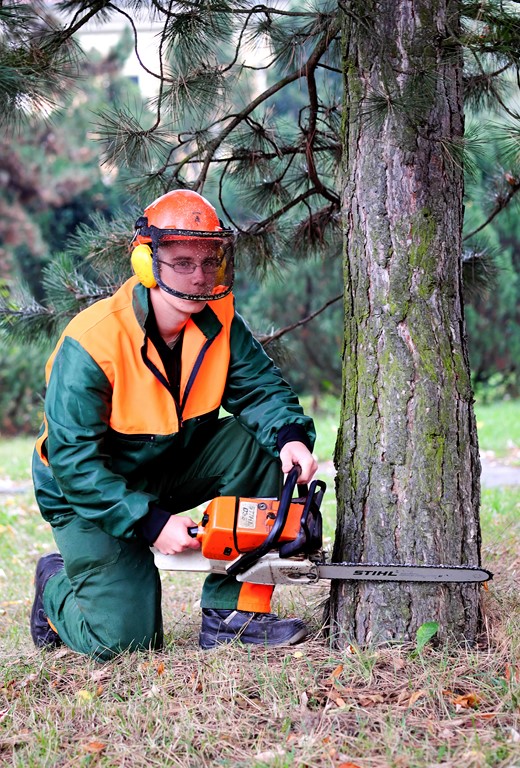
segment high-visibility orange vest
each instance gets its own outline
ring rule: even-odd
[[[136,316],[134,308],[134,290],[144,290],[133,276],[111,297],[100,301],[78,314],[69,324],[62,335],[46,366],[46,380],[50,378],[57,353],[66,337],[73,339],[87,352],[104,373],[112,388],[112,406],[109,425],[113,430],[124,435],[172,435],[180,430],[178,408],[169,390],[144,362],[142,352],[145,333]],[[220,406],[227,378],[230,355],[230,334],[234,311],[234,299],[231,295],[207,305],[218,319],[216,333],[208,337],[198,326],[196,320],[190,318],[184,329],[181,364],[180,398],[183,421],[211,412]],[[148,340],[146,356],[165,379],[166,375],[160,356],[152,343]],[[47,429],[38,440],[37,448],[42,460],[42,446],[47,434]]]

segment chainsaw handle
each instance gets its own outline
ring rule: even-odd
[[[197,538],[197,537],[199,530],[199,526],[191,526],[187,528],[187,532],[190,537],[193,538]]]
[[[238,560],[232,563],[227,569],[228,575],[235,575],[242,572],[251,566],[261,557],[273,548],[278,541],[286,524],[293,495],[301,469],[300,465],[294,465],[288,474],[283,487],[275,520],[270,532],[262,544],[252,551],[245,554]]]

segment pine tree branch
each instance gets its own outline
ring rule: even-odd
[[[68,27],[59,31],[55,36],[55,40],[51,43],[50,48],[52,50],[56,50],[64,45],[69,40],[86,24],[101,11],[110,5],[110,0],[99,0],[95,2],[89,11],[77,21],[81,11],[77,12]]]
[[[322,307],[309,315],[290,325],[284,327],[271,334],[257,336],[260,343],[265,347],[269,344],[287,333],[292,331],[301,326],[306,324],[320,314],[327,308],[344,297],[342,293],[326,302]]]
[[[309,121],[307,132],[306,147],[306,154],[309,176],[315,187],[322,196],[339,206],[340,202],[339,196],[331,192],[324,186],[317,172],[314,155],[314,143],[316,135],[317,114],[319,106],[317,89],[315,75],[315,70],[318,62],[317,61],[311,66],[307,66],[307,81],[310,104]]]
[[[163,48],[166,37],[166,24],[163,28],[161,33],[158,52],[159,52],[159,65],[160,71],[158,75],[144,65],[138,51],[138,36],[136,27],[134,21],[130,15],[121,9],[109,2],[109,7],[124,16],[129,22],[132,28],[134,39],[134,51],[140,65],[143,70],[160,81],[157,102],[156,120],[153,126],[145,131],[140,132],[142,136],[149,136],[160,126],[161,120],[161,114],[162,96],[164,89],[164,85],[167,80],[164,73],[163,56]],[[169,9],[169,14],[174,0],[170,0]]]
[[[515,120],[520,120],[520,114],[512,111],[505,103],[500,95],[500,94],[491,81],[490,81],[490,89],[494,97],[503,110],[511,117]],[[470,48],[470,50],[483,78],[487,76],[487,74],[481,61],[476,51]]]
[[[251,102],[240,112],[232,118],[230,122],[214,140],[208,144],[206,157],[198,178],[192,188],[200,192],[204,186],[214,154],[233,130],[252,112],[269,98],[289,84],[307,76],[308,72],[313,70],[340,29],[340,22],[336,19],[331,25],[330,29],[323,35],[316,45],[306,64],[273,85]]]
[[[512,199],[520,189],[520,179],[510,174],[505,174],[505,179],[508,185],[507,191],[505,195],[499,195],[491,212],[486,220],[478,227],[463,238],[463,242],[468,240],[481,231],[503,210],[504,210]]]
[[[264,13],[267,15],[274,15],[299,18],[306,17],[312,17],[316,15],[313,12],[297,11],[291,11],[285,10],[271,6],[261,5],[256,5],[251,8],[233,8],[217,7],[216,5],[210,10],[217,12],[234,16],[244,14],[250,15],[253,13]],[[183,6],[187,8],[192,8],[194,11],[201,12],[201,7],[199,2],[189,2],[183,0]],[[152,0],[153,6],[161,13],[167,15],[169,12],[156,0]]]
[[[138,50],[138,35],[136,26],[134,20],[131,15],[116,6],[110,1],[108,7],[125,17],[131,26],[134,39],[134,52],[140,66],[144,72],[157,79],[162,83],[164,79],[162,59],[162,47],[164,39],[164,27],[159,47],[160,73],[159,74],[148,68],[143,61]]]

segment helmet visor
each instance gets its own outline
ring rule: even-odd
[[[178,230],[162,230],[160,235],[153,244],[153,265],[154,275],[158,285],[167,292],[177,297],[190,300],[207,301],[217,300],[228,294],[232,288],[234,275],[233,259],[235,238],[233,232],[206,233],[196,232],[180,235]]]

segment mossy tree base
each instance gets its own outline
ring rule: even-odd
[[[459,154],[463,131],[461,51],[457,43],[458,3],[444,0],[377,0],[358,2],[347,2],[344,25],[346,86],[344,178],[345,270],[345,344],[343,358],[344,379],[341,424],[336,451],[338,523],[333,559],[386,563],[479,564],[480,542],[478,511],[480,490],[478,448],[465,337],[461,277],[461,250],[463,177]],[[329,608],[332,637],[337,644],[414,640],[417,628],[426,621],[439,621],[441,637],[474,643],[479,630],[478,586],[334,583]]]

